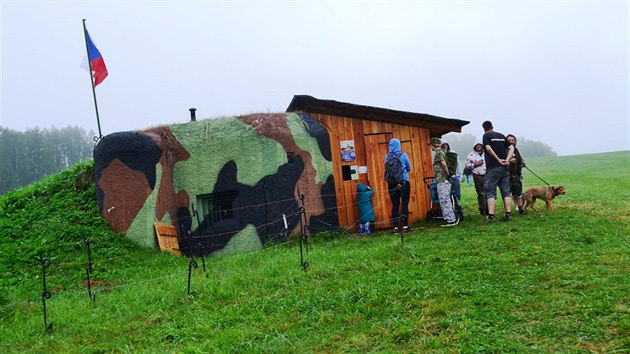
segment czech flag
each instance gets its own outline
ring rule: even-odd
[[[108,75],[108,71],[103,58],[100,52],[94,44],[87,30],[86,31],[86,35],[88,47],[88,60],[89,60],[94,80],[94,87],[100,84]]]

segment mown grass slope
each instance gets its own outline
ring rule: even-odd
[[[0,332],[2,352],[103,352],[118,351],[173,352],[428,352],[478,351],[547,352],[622,352],[630,349],[630,311],[628,295],[630,286],[630,176],[628,152],[527,160],[530,169],[551,184],[564,184],[568,194],[555,199],[556,212],[541,211],[514,217],[513,222],[484,225],[476,212],[474,187],[462,186],[466,220],[455,228],[441,229],[436,222],[420,222],[404,238],[384,232],[360,239],[347,233],[319,234],[309,238],[309,271],[301,270],[298,244],[291,242],[257,252],[208,259],[192,272],[191,288],[196,294],[187,296],[188,259],[137,247],[121,236],[111,233],[96,212],[90,163],[78,165],[63,173],[0,197],[1,277]],[[53,336],[44,330],[42,299],[42,268],[37,258],[40,251],[52,261],[46,277],[52,296],[47,302],[47,321],[53,323]],[[85,237],[91,238],[96,300],[92,303],[82,285],[87,263]],[[526,185],[545,184],[526,170]]]

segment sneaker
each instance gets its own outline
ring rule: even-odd
[[[504,221],[511,221],[512,219],[511,215],[509,214],[505,214],[503,218],[501,219]]]
[[[408,226],[403,226],[403,227],[402,231],[405,232],[410,232],[411,230],[412,229]]]
[[[484,224],[491,224],[495,222],[495,219],[493,218],[488,218],[484,220]]]
[[[526,215],[528,213],[527,210],[524,209],[520,209],[519,211],[519,215]]]
[[[448,227],[457,225],[459,223],[459,219],[456,218],[455,220],[451,222],[447,222],[441,225],[443,227]]]
[[[399,228],[398,227],[394,227],[394,233],[398,233],[399,232]]]

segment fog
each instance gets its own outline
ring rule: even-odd
[[[560,155],[628,150],[628,1],[472,1],[319,1],[161,2],[141,1],[122,2],[2,1],[1,109],[0,126],[22,131],[28,128],[78,126],[98,132],[89,73],[79,68],[86,51],[81,19],[86,19],[87,27],[109,70],[109,75],[96,89],[102,134],[189,121],[189,107],[197,107],[197,119],[265,112],[283,112],[296,93],[344,102],[434,115],[470,121],[462,132],[481,137],[483,120],[492,120],[497,131],[547,143]]]

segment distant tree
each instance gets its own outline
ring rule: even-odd
[[[38,127],[26,130],[23,134],[18,164],[19,164],[20,180],[20,184],[23,185],[33,182],[46,175],[45,170],[52,170],[50,167],[52,162],[49,162],[46,158],[48,154],[45,148],[45,144],[42,131]]]
[[[18,168],[17,164],[18,158],[18,141],[19,137],[18,133],[6,128],[0,127],[0,195],[18,185],[19,185],[19,177],[17,172]]]
[[[538,141],[527,140],[525,137],[517,137],[517,146],[519,150],[524,157],[542,157],[557,156],[557,153],[553,151],[552,147],[542,142]]]
[[[557,156],[557,153],[548,145],[542,142],[529,140],[524,137],[517,137],[517,146],[523,157],[542,157]],[[474,135],[468,134],[449,133],[443,136],[442,139],[447,140],[451,148],[457,152],[461,159],[466,157],[469,152],[473,151],[473,145],[476,139]]]
[[[477,138],[471,134],[450,133],[443,136],[442,135],[442,139],[448,141],[451,150],[455,150],[458,154],[461,163],[472,150],[473,152],[473,146]]]
[[[14,188],[23,186],[38,180],[47,175],[59,172],[74,164],[92,158],[93,142],[92,138],[94,131],[86,133],[82,128],[69,126],[61,129],[53,127],[49,129],[31,128],[22,133],[6,128],[0,127],[0,195]]]

